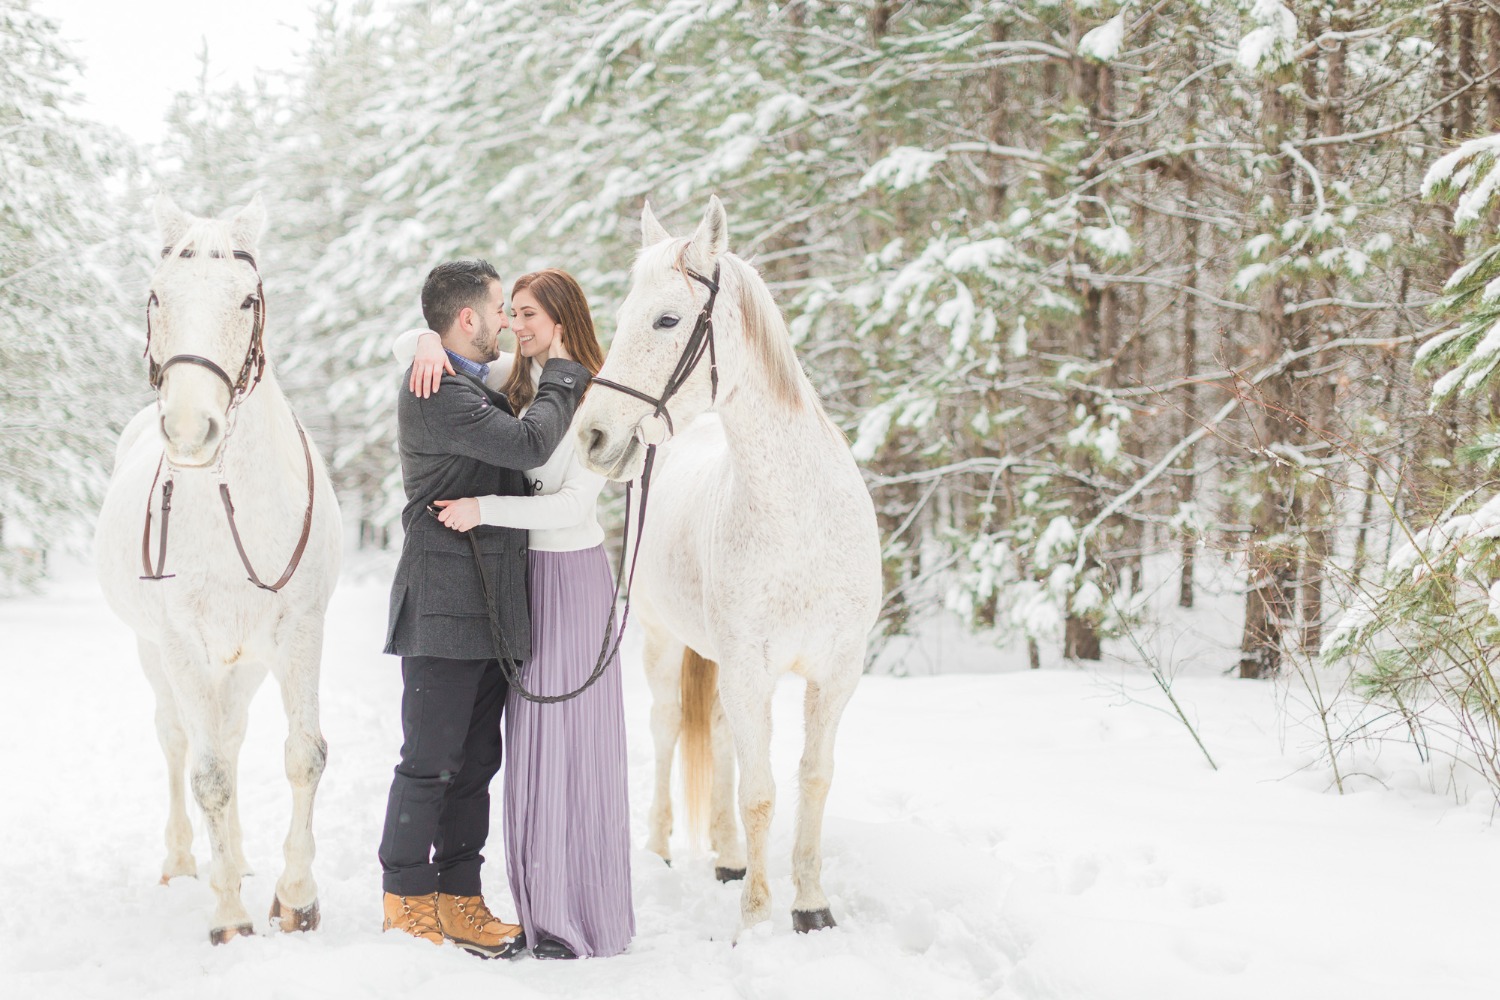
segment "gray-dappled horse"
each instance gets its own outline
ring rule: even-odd
[[[319,724],[319,671],[325,610],[338,576],[341,532],[338,506],[324,466],[278,387],[264,352],[265,303],[254,255],[266,216],[258,198],[228,220],[197,220],[161,196],[155,209],[164,253],[153,277],[147,307],[149,372],[159,399],[135,417],[123,432],[96,533],[96,565],[110,607],[137,633],[140,660],[156,696],[156,727],[167,765],[169,806],[162,880],[197,874],[184,792],[185,775],[206,820],[211,854],[210,883],[217,899],[209,934],[215,944],[254,930],[239,894],[244,860],[237,804],[237,765],[250,701],[268,670],[277,677],[288,722],[284,764],[294,804],[284,848],[285,864],[271,907],[272,924],[286,930],[311,930],[319,921],[312,827],[314,797],[327,755]]]
[[[699,691],[699,709],[688,720],[720,719],[712,735],[683,730],[690,814],[694,812],[692,773],[714,764],[710,830],[721,878],[746,870],[740,913],[745,927],[767,918],[770,905],[765,853],[775,797],[769,755],[772,691],[778,678],[791,671],[806,679],[805,736],[793,863],[795,927],[802,932],[835,923],[821,884],[821,831],[839,719],[862,673],[867,640],[881,605],[880,549],[873,504],[843,434],[830,422],[794,353],[784,321],[756,270],[727,251],[727,218],[716,197],[691,239],[672,239],[645,207],[642,248],[606,362],[575,419],[579,453],[590,467],[618,482],[640,476],[648,442],[677,431],[654,465],[632,599],[645,631],[645,666],[655,699],[652,715],[658,766],[649,847],[666,858],[671,816],[669,768],[684,716],[679,691]],[[726,721],[739,767],[739,808],[748,847],[742,860],[730,804],[733,773]]]

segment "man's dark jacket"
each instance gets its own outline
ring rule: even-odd
[[[424,399],[408,390],[409,372],[402,376],[398,408],[399,449],[407,503],[402,515],[405,538],[390,597],[386,653],[404,656],[431,656],[457,659],[528,658],[531,650],[526,577],[528,532],[522,529],[482,526],[472,529],[487,565],[506,650],[494,649],[480,578],[467,535],[444,526],[425,508],[434,500],[489,495],[525,496],[528,492],[522,470],[543,465],[567,430],[591,375],[576,361],[548,360],[538,383],[537,397],[521,419],[515,418],[507,399],[466,375],[443,375],[439,391]]]

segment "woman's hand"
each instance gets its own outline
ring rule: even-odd
[[[442,346],[440,337],[435,333],[423,333],[418,339],[416,352],[413,359],[410,381],[410,388],[413,393],[424,399],[437,392],[443,373],[456,374],[446,351]]]
[[[456,500],[437,500],[433,503],[443,511],[437,516],[441,523],[457,531],[467,531],[480,523],[480,512],[477,498],[470,497]]]

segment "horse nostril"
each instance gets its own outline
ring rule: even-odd
[[[596,428],[589,431],[588,435],[586,453],[592,455],[596,454],[602,447],[604,442],[605,436],[602,430]]]

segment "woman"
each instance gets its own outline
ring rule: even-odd
[[[617,656],[597,682],[573,700],[537,705],[511,690],[505,710],[504,825],[510,887],[527,940],[538,958],[604,957],[622,952],[635,932],[630,880],[626,756],[620,671]],[[532,497],[491,496],[440,501],[442,523],[461,532],[483,523],[530,529],[528,579],[531,613],[532,658],[523,667],[524,684],[535,694],[561,694],[575,689],[593,672],[608,625],[614,590],[595,507],[604,479],[582,467],[569,435],[541,468],[527,470]],[[536,381],[553,345],[561,341],[569,355],[596,373],[604,361],[586,300],[576,280],[562,270],[548,269],[518,278],[512,292],[512,328],[518,342],[511,366],[493,365],[487,380],[506,395],[519,415],[536,396]],[[394,350],[401,361],[415,353],[411,385],[427,386],[449,363],[437,337],[416,330],[400,336]]]

